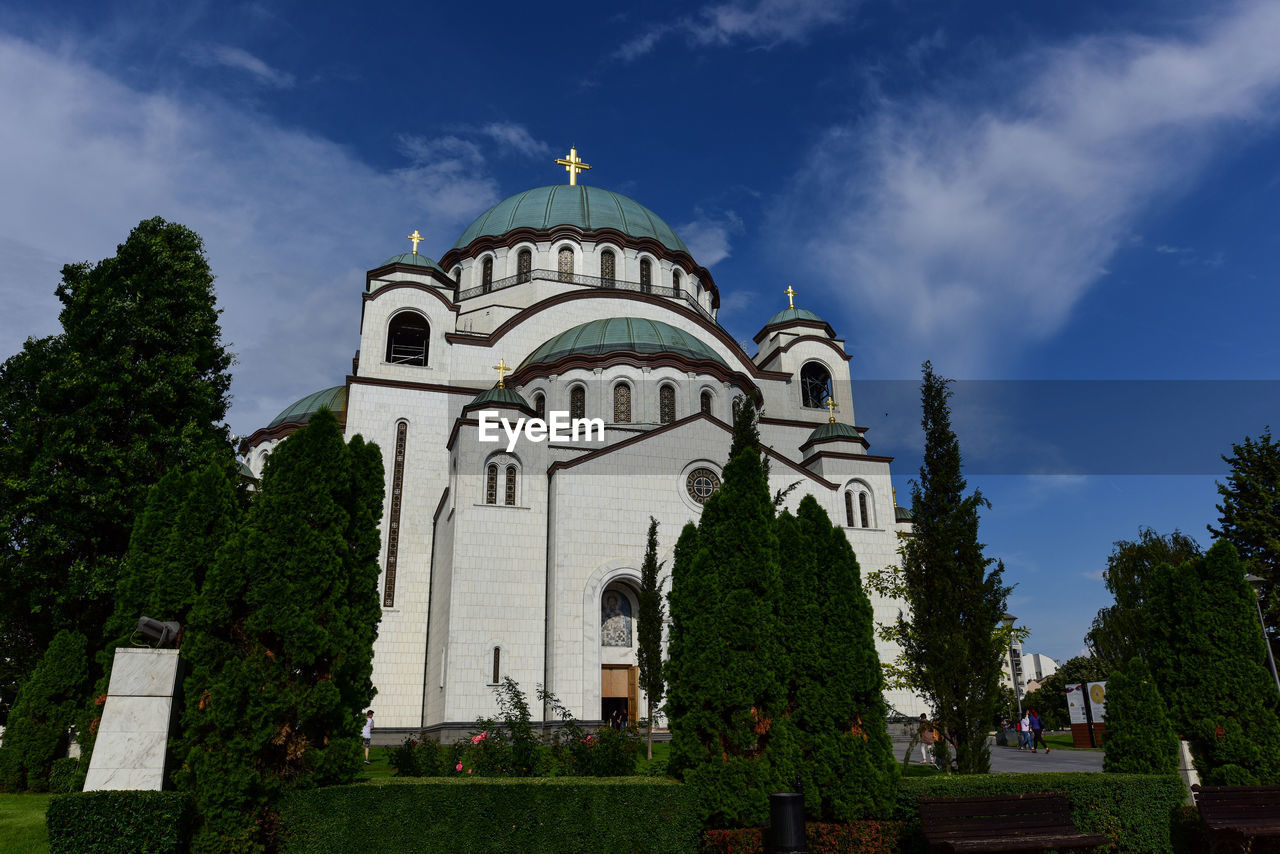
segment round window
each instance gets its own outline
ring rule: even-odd
[[[705,504],[712,494],[720,488],[721,483],[717,474],[708,468],[696,468],[687,476],[686,487],[689,495],[696,503]]]

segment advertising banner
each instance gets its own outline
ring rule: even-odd
[[[1087,719],[1085,709],[1086,699],[1079,684],[1066,686],[1067,701],[1070,723],[1083,725],[1087,723]]]
[[[1087,683],[1087,691],[1088,699],[1092,720],[1096,723],[1102,723],[1105,719],[1105,681]]]

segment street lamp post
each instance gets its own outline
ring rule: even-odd
[[[1278,675],[1274,655],[1267,635],[1266,626],[1260,603],[1260,585],[1266,580],[1258,576],[1249,573],[1245,578],[1255,591],[1255,602],[1267,656],[1269,666],[1279,694],[1280,692],[1280,675]]]

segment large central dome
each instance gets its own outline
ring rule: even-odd
[[[596,187],[584,185],[554,185],[528,190],[505,199],[482,214],[465,230],[453,248],[462,249],[479,237],[498,236],[522,227],[545,231],[561,225],[574,226],[588,232],[606,228],[615,229],[633,237],[646,237],[655,239],[671,250],[688,253],[688,249],[667,223],[652,211],[629,197]]]
[[[664,322],[635,317],[614,317],[591,321],[564,331],[543,343],[524,360],[517,370],[534,364],[550,362],[571,355],[599,356],[619,352],[629,352],[648,355],[673,354],[696,360],[711,361],[727,366],[722,358],[708,345],[693,335]]]

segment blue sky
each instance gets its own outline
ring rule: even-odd
[[[846,339],[856,380],[915,380],[922,358],[959,380],[1268,380],[1276,378],[1280,209],[1280,5],[1269,1],[1108,3],[729,0],[607,7],[488,4],[0,3],[0,295],[0,353],[57,329],[54,290],[62,263],[106,257],[139,219],[161,214],[203,234],[218,281],[225,336],[237,355],[231,427],[246,434],[305,393],[341,382],[357,343],[362,272],[407,247],[402,235],[421,228],[426,253],[439,258],[475,214],[515,191],[564,180],[553,160],[574,144],[594,168],[583,181],[632,195],[671,222],[720,284],[723,325],[743,341],[779,306],[788,283]],[[1009,608],[1033,629],[1028,649],[1061,658],[1078,652],[1090,618],[1108,599],[1099,577],[1112,542],[1147,526],[1199,536],[1215,518],[1214,472],[1182,460],[1181,448],[1212,461],[1231,441],[1279,423],[1274,383],[1240,384],[1237,399],[1170,382],[1156,419],[1141,395],[1085,394],[1040,433],[1027,433],[1041,407],[1033,395],[1017,414],[967,402],[964,382],[956,388],[960,443],[982,461],[1010,447],[1017,462],[974,466],[972,479],[992,500],[981,534],[1017,586]],[[900,496],[918,464],[918,414],[908,405],[882,407],[875,395],[856,412],[877,453],[895,453]],[[1115,461],[1145,448],[1159,438],[1156,461],[1134,468]]]

